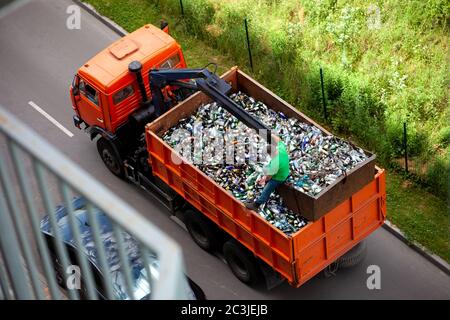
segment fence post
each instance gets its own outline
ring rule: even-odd
[[[180,0],[180,5],[181,13],[182,17],[184,17],[184,13],[183,2],[184,1]]]
[[[325,94],[324,89],[323,72],[322,66],[321,68],[320,66],[320,71],[321,89],[322,94],[323,110],[324,118],[326,122],[328,121],[328,117],[327,110]]]
[[[253,65],[251,49],[250,44],[248,28],[247,18],[244,19],[244,20],[246,35],[247,46],[248,50],[250,66],[252,71],[253,71]]]
[[[409,171],[408,164],[407,147],[407,126],[405,121],[403,124],[403,138],[404,154],[405,168],[407,174]]]

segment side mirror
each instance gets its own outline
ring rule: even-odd
[[[75,97],[80,95],[79,84],[79,79],[77,75],[75,75],[72,82],[71,86],[72,94]]]

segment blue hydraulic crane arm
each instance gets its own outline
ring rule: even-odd
[[[152,103],[155,108],[155,112],[157,117],[164,113],[165,105],[164,98],[161,89],[168,85],[175,85],[204,92],[208,96],[214,101],[218,103],[238,119],[249,127],[258,131],[266,141],[270,141],[271,135],[270,131],[260,120],[255,118],[229,98],[227,94],[231,91],[231,85],[204,67],[203,69],[154,69],[149,72],[149,81],[152,94]],[[195,82],[184,82],[180,80],[195,80]]]

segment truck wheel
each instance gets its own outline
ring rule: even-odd
[[[241,281],[249,285],[254,286],[258,284],[262,281],[262,273],[257,261],[255,257],[248,250],[238,243],[235,240],[231,239],[224,244],[223,249],[224,254],[227,262],[231,270],[236,277]]]
[[[339,268],[348,268],[354,266],[358,264],[365,258],[367,251],[367,247],[365,241],[362,241],[352,248],[352,249],[336,260],[336,264],[337,264]]]
[[[220,231],[213,223],[209,221],[199,213],[193,210],[189,209],[185,212],[186,222],[186,226],[190,235],[196,244],[206,251],[211,252],[217,250],[220,239]]]
[[[122,164],[120,158],[115,149],[111,144],[112,143],[108,141],[102,137],[97,141],[97,149],[99,153],[101,158],[108,169],[115,175],[121,178],[124,178],[124,172]]]

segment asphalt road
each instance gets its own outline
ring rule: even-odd
[[[72,126],[72,112],[68,89],[77,68],[103,48],[119,37],[90,14],[82,11],[80,31],[66,29],[67,7],[74,4],[68,0],[34,0],[0,19],[0,103],[66,155],[172,237],[183,247],[188,275],[203,288],[209,299],[450,299],[450,278],[437,268],[386,231],[381,228],[367,239],[368,255],[360,265],[351,269],[342,270],[335,276],[329,278],[319,275],[297,290],[285,283],[271,290],[255,290],[239,282],[223,262],[198,248],[185,231],[170,219],[165,208],[140,192],[137,188],[114,177],[104,166],[97,153],[96,148],[85,133]],[[381,270],[381,290],[369,290],[366,285],[368,276],[367,267],[371,265],[378,265]],[[73,134],[69,136],[29,105],[29,101],[33,101]]]

